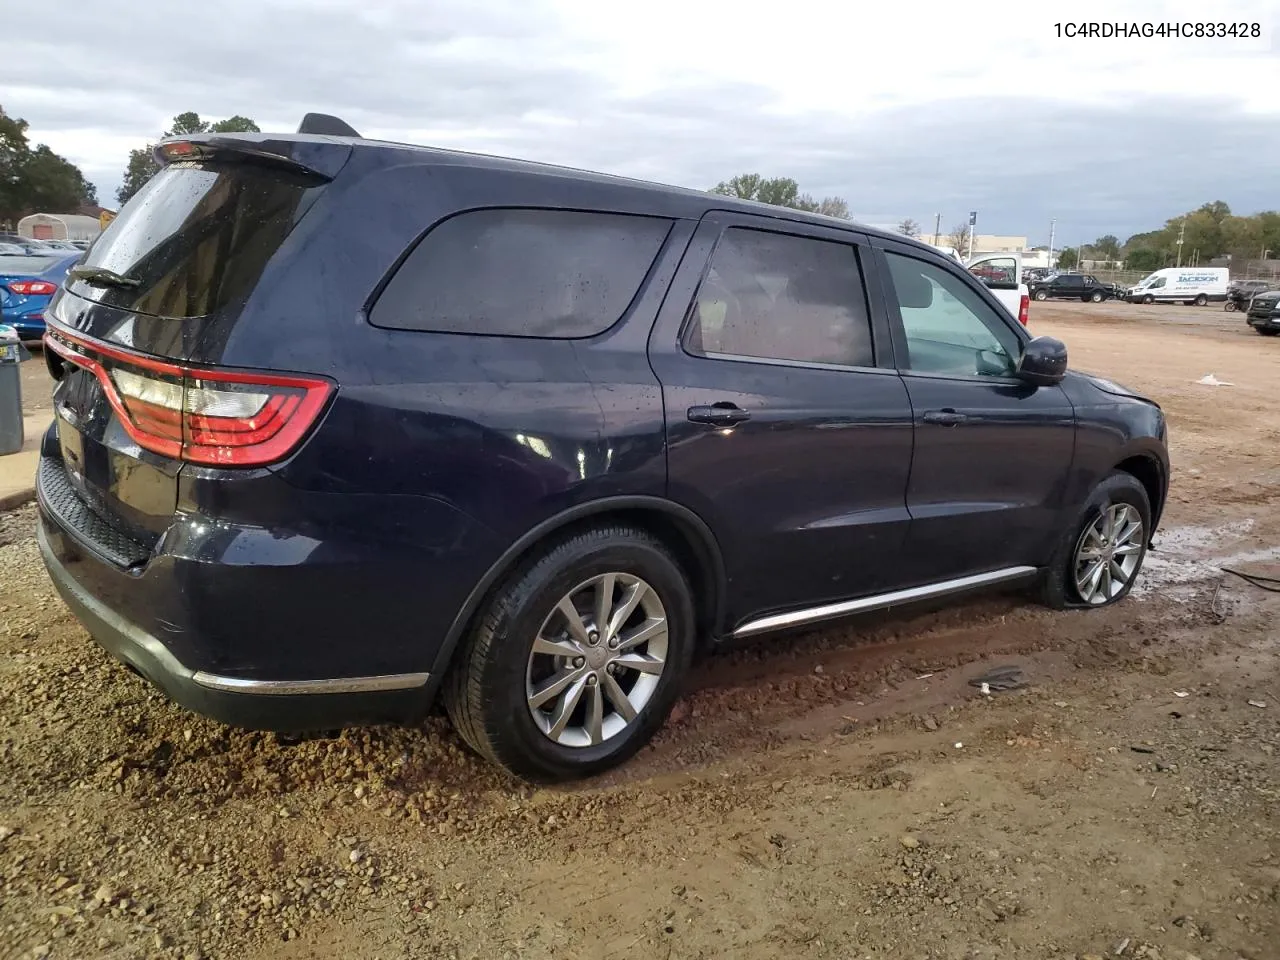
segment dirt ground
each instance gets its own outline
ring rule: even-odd
[[[830,958],[834,960],[1122,957],[1271,960],[1280,956],[1280,598],[1221,570],[1280,572],[1280,429],[1275,418],[1280,342],[1252,335],[1239,318],[1208,308],[1033,304],[1032,327],[1068,342],[1072,365],[1147,391],[1168,410],[1176,478],[1164,526],[1135,596],[1106,612],[1052,613],[1014,594],[847,626],[733,652],[700,664],[672,722],[634,762],[603,779],[566,788],[534,789],[510,782],[470,755],[439,718],[421,730],[367,729],[301,742],[230,730],[178,710],[97,649],[52,593],[32,541],[32,507],[0,516],[0,957],[233,958],[240,960],[451,958]],[[1020,667],[1025,687],[984,696],[969,680],[1005,664]],[[1210,372],[1231,386],[1196,385]]]

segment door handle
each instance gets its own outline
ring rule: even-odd
[[[710,424],[717,426],[729,426],[744,422],[750,419],[751,415],[730,402],[719,402],[711,405],[703,405],[690,407],[687,412],[687,418],[690,422]]]
[[[928,411],[923,414],[923,422],[928,423],[952,426],[969,421],[969,416],[950,408],[940,410]]]

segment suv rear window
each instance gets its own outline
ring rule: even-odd
[[[519,209],[483,209],[460,214],[438,224],[416,246],[391,279],[369,314],[372,325],[393,329],[540,338],[581,338],[600,334],[619,320],[631,303],[667,237],[672,221],[653,217],[559,210]]]
[[[202,317],[247,299],[271,258],[323,188],[316,181],[288,172],[243,163],[222,165],[175,164],[162,169],[134,196],[91,248],[84,262],[138,280],[138,288],[101,287],[74,280],[76,294],[141,313],[178,318]]]

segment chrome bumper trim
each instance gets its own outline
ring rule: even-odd
[[[229,677],[198,671],[192,677],[193,682],[206,688],[231,693],[258,695],[341,694],[393,691],[417,688],[425,685],[429,679],[429,673],[418,673],[312,680],[257,680]]]

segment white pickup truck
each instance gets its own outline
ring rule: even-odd
[[[1030,299],[1028,288],[1023,281],[1021,256],[1017,253],[1005,252],[978,254],[965,261],[953,247],[937,246],[936,248],[960,262],[993,292],[996,297],[1023,326],[1027,325]]]

